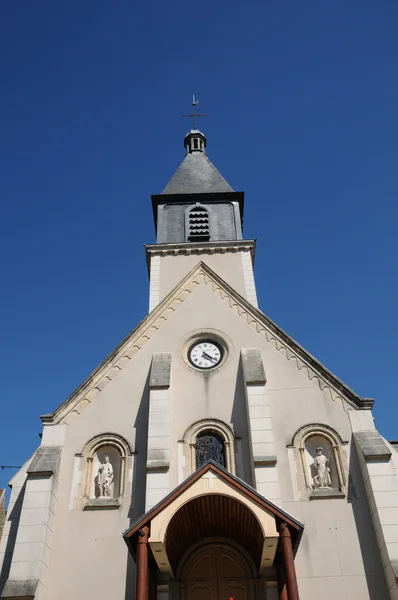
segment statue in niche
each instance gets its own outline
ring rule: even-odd
[[[113,497],[113,489],[114,475],[113,468],[108,455],[105,455],[104,462],[100,465],[97,477],[97,481],[98,497]]]
[[[315,469],[317,474],[313,478],[314,488],[324,488],[331,487],[331,478],[330,473],[329,460],[323,453],[323,448],[319,446],[316,450],[316,455],[314,459],[313,466]]]

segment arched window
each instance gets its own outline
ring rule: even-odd
[[[231,427],[221,421],[214,419],[206,419],[193,424],[186,430],[182,442],[182,452],[185,457],[182,472],[183,478],[187,477],[200,467],[210,459],[224,467],[234,475],[236,471],[235,452],[235,437]]]
[[[197,469],[210,459],[211,459],[224,467],[226,466],[225,462],[224,441],[218,434],[212,431],[203,431],[197,436],[195,444],[195,464]]]
[[[207,208],[197,203],[196,205],[189,209],[186,219],[187,241],[210,241],[210,228],[209,213]]]

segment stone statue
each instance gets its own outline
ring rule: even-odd
[[[99,495],[101,497],[113,497],[113,487],[114,477],[113,468],[108,455],[104,456],[104,462],[100,466],[98,472],[97,482]]]
[[[313,479],[315,489],[316,488],[322,488],[331,487],[331,480],[330,473],[329,460],[323,453],[323,448],[319,446],[316,450],[316,455],[314,459],[313,466],[315,467],[317,474]]]

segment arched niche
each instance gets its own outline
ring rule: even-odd
[[[128,442],[122,437],[115,434],[106,433],[97,436],[89,441],[84,448],[82,454],[85,459],[86,465],[86,470],[84,496],[88,499],[101,499],[112,498],[116,499],[122,496],[124,492],[126,473],[126,458],[132,454],[132,450]]]
[[[304,487],[311,498],[318,496],[336,496],[345,494],[346,486],[346,476],[347,470],[344,458],[343,446],[344,442],[336,431],[328,426],[320,424],[309,424],[296,432],[292,441],[292,446],[298,454],[297,458],[299,470],[302,474]]]
[[[332,444],[328,439],[321,435],[315,434],[308,437],[304,443],[304,463],[307,470],[307,478],[313,489],[329,488],[340,489],[340,483],[338,477],[333,451]]]
[[[91,483],[92,487],[90,497],[94,497],[99,498],[104,497],[118,497],[121,493],[120,484],[122,464],[122,457],[118,448],[111,445],[105,445],[98,448],[93,455],[92,469],[93,479]]]

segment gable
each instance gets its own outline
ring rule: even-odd
[[[155,560],[160,571],[169,573],[173,577],[185,549],[192,547],[193,543],[212,536],[215,527],[221,537],[232,537],[245,548],[262,571],[273,564],[279,537],[278,524],[284,521],[289,528],[294,550],[296,552],[305,526],[291,515],[260,494],[252,487],[213,461],[209,460],[149,511],[130,526],[123,536],[128,547],[134,554],[138,537],[143,528],[150,525],[149,543]],[[186,527],[186,523],[192,522],[195,518],[195,527]],[[228,510],[228,504],[233,505],[234,510]],[[187,510],[191,512],[188,517]]]
[[[170,318],[175,316],[184,302],[202,286],[207,286],[223,302],[225,309],[230,310],[252,328],[289,362],[312,382],[316,382],[319,387],[329,398],[343,407],[346,403],[351,407],[357,409],[370,409],[373,403],[372,399],[362,399],[344,384],[281,329],[263,313],[252,305],[233,289],[204,263],[200,262],[148,316],[122,342],[69,398],[52,413],[42,416],[43,423],[55,424],[61,422],[71,412],[78,414],[115,378],[144,346],[164,325]]]

